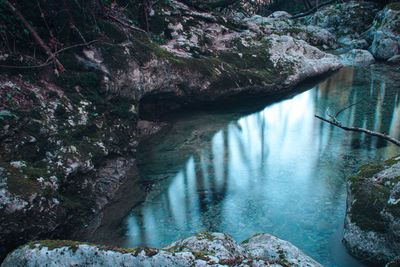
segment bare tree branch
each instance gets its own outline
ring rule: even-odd
[[[127,23],[115,16],[111,14],[107,14],[108,17],[113,19],[119,23],[134,30],[139,31],[144,33],[148,33],[146,31],[136,27]]]
[[[337,117],[340,113],[349,108],[362,102],[365,99],[361,99],[361,100],[357,102],[343,108],[337,112],[335,116],[330,115],[328,109],[327,109],[326,113],[328,114],[326,115],[332,119],[330,120],[317,115],[314,116],[317,118],[323,121],[348,131],[361,132],[365,133],[369,135],[379,137],[388,141],[398,146],[400,146],[400,140],[392,137],[383,133],[373,131],[363,128],[345,126],[341,124]]]
[[[8,0],[4,0],[4,3],[10,8],[11,12],[19,18],[23,23],[35,40],[42,48],[51,59],[53,60],[57,67],[61,72],[65,71],[65,69],[63,66],[52,52],[51,50],[44,42],[37,33],[35,29],[33,28],[19,11],[19,10],[14,7]]]
[[[311,14],[317,11],[320,7],[330,4],[334,2],[334,0],[328,0],[330,1],[326,1],[316,5],[316,6],[307,11],[303,13],[292,16],[291,19],[294,19],[306,16]]]
[[[11,68],[20,69],[39,68],[44,67],[49,65],[53,62],[51,62],[51,57],[49,57],[44,63],[36,65],[30,66],[18,66],[4,65],[0,65],[0,68]],[[83,46],[87,46],[93,43],[100,41],[101,40],[97,39],[86,43],[83,43],[70,46],[63,48],[57,51],[53,54],[55,56],[67,50],[77,47]]]

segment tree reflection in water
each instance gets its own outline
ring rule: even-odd
[[[152,179],[173,171],[169,178],[156,184],[144,203],[133,209],[131,213],[123,222],[123,242],[115,244],[129,247],[143,245],[161,247],[179,238],[203,231],[218,231],[231,234],[236,240],[240,241],[258,232],[268,232],[288,240],[325,265],[341,265],[351,260],[341,252],[340,238],[332,239],[342,226],[345,212],[346,185],[345,178],[355,172],[359,165],[372,161],[387,158],[400,152],[394,145],[357,133],[347,132],[315,119],[314,114],[323,114],[328,107],[333,112],[365,97],[364,102],[342,113],[340,119],[345,124],[388,133],[395,137],[400,137],[400,105],[399,100],[400,74],[384,66],[375,65],[369,68],[345,68],[317,86],[292,98],[270,105],[255,113],[223,112],[210,111],[186,116],[175,122],[171,130],[164,136],[151,139],[139,153],[139,168],[143,179]]]

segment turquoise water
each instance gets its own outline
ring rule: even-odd
[[[323,264],[329,266],[362,266],[347,254],[341,242],[341,234],[345,212],[346,178],[353,174],[360,165],[377,160],[382,160],[400,153],[400,149],[394,145],[357,133],[347,132],[316,119],[313,114],[324,115],[327,109],[332,114],[344,107],[363,99],[361,103],[343,112],[339,117],[341,123],[388,133],[400,139],[400,71],[383,65],[375,65],[367,68],[345,68],[312,88],[289,98],[266,106],[259,106],[259,103],[237,107],[232,111],[210,110],[181,114],[174,118],[171,128],[165,134],[150,139],[139,148],[138,167],[143,180],[160,179],[150,190],[144,202],[132,210],[115,229],[108,229],[107,242],[119,246],[127,247],[144,246],[163,247],[168,243],[195,233],[206,231],[224,232],[230,234],[239,242],[259,232],[271,233],[289,241]]]

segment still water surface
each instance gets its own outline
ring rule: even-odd
[[[345,211],[346,187],[345,178],[352,175],[360,165],[394,156],[400,152],[398,147],[362,134],[343,131],[315,118],[313,114],[324,114],[328,108],[331,114],[351,104],[364,99],[361,103],[341,113],[339,118],[343,124],[367,128],[400,138],[400,71],[383,65],[376,65],[365,68],[347,67],[310,89],[291,97],[261,108],[255,105],[246,106],[230,111],[204,111],[178,116],[170,130],[162,136],[153,138],[143,144],[139,152],[138,167],[143,180],[165,178],[153,185],[144,203],[134,208],[114,230],[113,244],[125,247],[145,246],[162,247],[170,242],[198,232],[209,231],[225,232],[233,236],[239,242],[259,232],[271,233],[292,243],[323,264],[329,266],[362,266],[346,253],[341,243],[342,230]]]

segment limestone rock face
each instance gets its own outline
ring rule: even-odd
[[[373,55],[377,58],[381,59],[386,60],[395,55],[399,53],[400,31],[400,10],[392,10],[389,5],[388,7],[378,13],[375,19],[371,28],[367,31],[366,35],[372,43],[370,50]]]
[[[361,167],[359,173],[355,176],[350,177],[348,187],[348,193],[344,232],[344,242],[349,251],[355,256],[363,259],[367,259],[372,264],[378,264],[382,265],[394,259],[400,252],[400,156],[381,164],[374,164],[366,165]]]
[[[351,39],[359,38],[360,34],[367,30],[373,22],[376,13],[379,9],[378,5],[372,2],[366,1],[348,1],[339,3],[323,7],[313,14],[301,20],[306,24],[316,25],[325,29],[338,36],[345,36],[353,38]]]
[[[343,65],[348,66],[358,66],[367,65],[371,64],[375,62],[375,60],[373,56],[369,51],[365,50],[358,49],[354,49],[344,54],[340,55],[340,59]]]
[[[176,109],[184,105],[230,97],[246,92],[249,94],[282,92],[304,80],[342,67],[337,57],[324,52],[313,46],[315,45],[331,48],[336,46],[335,37],[328,31],[317,26],[307,26],[289,19],[287,13],[279,12],[267,17],[256,15],[244,18],[240,16],[217,17],[216,14],[196,11],[191,9],[183,3],[173,0],[174,9],[161,11],[158,15],[162,19],[169,20],[171,12],[178,15],[174,21],[170,21],[168,25],[172,38],[167,40],[161,45],[163,57],[158,56],[161,51],[147,51],[150,55],[149,60],[142,64],[130,59],[127,70],[114,72],[115,76],[106,82],[105,87],[107,91],[135,98],[143,103],[141,112],[154,105],[163,108]],[[124,48],[132,54],[137,50],[132,43],[127,43]]]
[[[123,249],[112,249],[69,241],[39,241],[23,246],[12,253],[3,261],[2,267],[19,266],[123,266],[247,266],[322,266],[290,243],[268,234],[258,234],[246,240],[242,246],[225,233],[202,233],[174,242],[163,249],[145,248]]]

